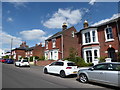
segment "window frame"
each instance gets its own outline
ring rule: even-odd
[[[98,35],[97,28],[92,28],[84,30],[80,33],[82,33],[82,45],[95,44],[99,44],[98,39]],[[90,32],[88,33],[90,33],[90,42],[86,42],[85,32],[86,33]],[[94,36],[93,33],[93,32],[95,32]],[[92,39],[95,38],[95,41]]]
[[[113,31],[112,26],[110,26],[106,25],[108,26],[104,29],[105,37],[105,42],[114,41]],[[108,39],[107,35],[108,35],[106,30],[109,28],[111,28],[112,34],[112,38]]]

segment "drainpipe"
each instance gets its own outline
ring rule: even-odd
[[[64,51],[63,53],[63,35],[61,33],[61,38],[62,38],[61,42],[62,54],[62,60],[64,58],[63,55]]]
[[[120,33],[118,25],[118,20],[116,20],[116,24],[118,36],[118,43],[119,43],[118,47],[120,47]],[[120,48],[118,48],[118,51],[120,51]]]

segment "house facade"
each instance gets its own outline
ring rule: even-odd
[[[16,48],[12,50],[12,53],[13,59],[18,60],[22,57],[25,58],[25,54],[26,50],[30,47],[27,45],[26,46],[26,42],[22,42],[22,43],[19,48]]]
[[[29,58],[33,56],[38,56],[40,59],[44,54],[44,46],[43,48],[41,42],[38,46],[36,43],[36,45],[32,47],[28,47],[28,45],[26,45],[26,42],[22,42],[22,43],[19,48],[16,48],[12,50],[12,55],[14,59],[19,60],[21,57],[24,58],[26,57]]]
[[[89,63],[91,62],[93,63],[95,59],[102,57],[103,58],[111,58],[112,61],[119,61],[118,56],[118,52],[120,52],[120,18],[116,18],[118,19],[111,20],[105,23],[103,23],[99,25],[92,27],[88,26],[88,22],[86,20],[84,23],[84,29],[81,30],[76,34],[78,38],[79,48],[79,56],[82,56],[84,58],[85,62]]]
[[[45,47],[42,47],[42,43],[38,44],[40,45],[36,44],[35,46],[28,48],[25,52],[25,57],[29,57],[27,58],[34,56],[38,56],[40,59],[43,55],[44,57],[44,51]]]
[[[70,48],[77,48],[77,36],[74,34],[77,32],[75,28],[73,27],[71,27],[67,29],[67,25],[65,22],[62,26],[62,31],[60,32],[58,32],[52,36],[45,40],[45,59],[48,60],[57,60],[61,59],[66,58],[69,56],[69,52]]]

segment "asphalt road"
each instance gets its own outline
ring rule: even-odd
[[[36,66],[31,66],[30,68],[28,67],[15,67],[14,64],[2,64],[2,88],[94,88],[109,89],[113,87],[108,87],[103,85],[92,83],[85,84],[81,83],[76,80],[76,77],[74,77],[60,78],[58,75],[44,74],[42,70],[43,68],[44,67]]]

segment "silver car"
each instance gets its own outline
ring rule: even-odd
[[[104,84],[111,85],[115,86],[120,87],[120,62],[111,62],[109,63],[100,63],[88,69],[83,69],[78,71],[77,78],[80,82],[85,83],[89,81],[96,82]]]

